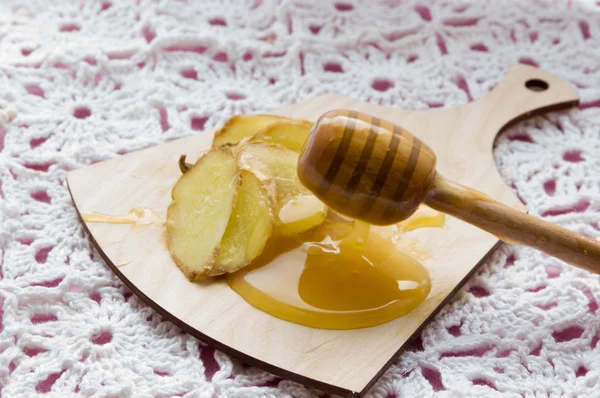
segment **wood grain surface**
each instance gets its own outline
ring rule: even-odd
[[[92,240],[111,268],[130,288],[157,311],[186,331],[227,353],[279,375],[338,395],[359,396],[365,392],[402,351],[410,340],[475,270],[482,260],[499,242],[496,237],[449,216],[446,228],[414,230],[411,234],[432,250],[432,258],[425,264],[431,272],[432,290],[427,299],[410,314],[379,326],[363,329],[341,331],[314,329],[283,321],[253,308],[229,288],[223,279],[208,283],[190,283],[172,261],[167,248],[164,225],[152,224],[141,226],[123,224],[85,223]],[[315,121],[323,112],[334,109],[348,109],[364,112],[399,125],[416,135],[437,154],[439,172],[450,179],[475,188],[509,206],[522,208],[516,197],[504,183],[494,165],[492,145],[497,132],[508,123],[536,112],[574,105],[578,100],[577,93],[562,80],[544,71],[524,65],[516,65],[490,93],[475,102],[454,109],[424,110],[400,110],[366,103],[331,93],[271,113]],[[77,211],[117,215],[127,214],[132,208],[147,208],[163,216],[170,202],[170,190],[180,174],[177,160],[183,152],[193,162],[211,142],[212,132],[202,133],[136,152],[70,172],[66,177]],[[533,91],[525,86],[540,87],[536,80],[545,82],[549,87],[543,91]]]

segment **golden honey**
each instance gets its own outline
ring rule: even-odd
[[[368,327],[384,323],[410,312],[426,299],[430,290],[430,281],[427,270],[415,259],[398,248],[389,237],[382,236],[366,224],[328,218],[323,225],[296,238],[277,237],[272,240],[260,257],[249,266],[227,277],[229,286],[254,307],[284,320],[316,328],[335,329],[350,329]],[[421,208],[410,218],[397,226],[401,232],[426,227],[438,227],[444,225],[444,215],[427,208]]]
[[[140,226],[155,224],[165,224],[165,217],[147,208],[133,208],[125,215],[110,215],[93,212],[82,212],[81,217],[83,221],[93,223],[127,224],[139,225]]]
[[[248,266],[226,277],[229,286],[251,305],[278,318],[310,327],[330,329],[352,329],[373,326],[387,322],[410,312],[426,299],[430,290],[430,279],[427,271],[421,263],[410,254],[422,252],[423,248],[409,250],[394,242],[399,236],[379,232],[381,228],[374,229],[362,222],[352,222],[332,213],[321,226],[298,236],[293,237],[275,236],[269,243],[261,255]],[[81,213],[83,221],[141,226],[165,223],[164,217],[149,209],[133,208],[125,215],[109,215],[97,213]],[[422,205],[411,217],[395,226],[401,234],[420,228],[444,226],[445,215]]]

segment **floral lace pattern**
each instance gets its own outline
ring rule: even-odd
[[[182,333],[130,293],[93,250],[77,217],[64,180],[67,171],[138,149],[218,127],[233,114],[262,112],[332,91],[371,102],[405,108],[453,107],[484,95],[516,61],[539,66],[569,81],[582,95],[577,109],[544,115],[523,122],[502,133],[495,143],[495,158],[501,174],[534,215],[595,238],[600,236],[600,53],[600,1],[547,1],[358,1],[274,0],[178,1],[4,0],[0,6],[0,343],[0,390],[3,397],[19,397],[51,392],[59,396],[212,397],[316,397],[324,394],[244,365]],[[429,396],[544,396],[548,395],[593,396],[600,389],[600,287],[598,277],[528,249],[504,245],[368,393],[370,397]]]

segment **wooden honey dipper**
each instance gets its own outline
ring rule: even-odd
[[[600,243],[569,230],[528,215],[494,200],[485,194],[447,180],[436,171],[436,157],[432,150],[409,132],[396,125],[360,112],[343,110],[334,110],[324,113],[315,124],[301,152],[298,165],[298,175],[303,184],[333,210],[350,217],[376,225],[391,225],[403,220],[413,214],[421,203],[474,225],[497,236],[502,240],[535,248],[571,264],[596,273],[600,273]]]

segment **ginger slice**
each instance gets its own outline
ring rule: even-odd
[[[248,264],[262,253],[266,243],[272,233],[273,217],[271,209],[271,202],[268,193],[263,184],[254,174],[245,170],[241,170],[241,183],[238,193],[235,207],[221,241],[219,257],[210,274],[235,272]]]
[[[289,200],[279,209],[278,217],[280,221],[279,230],[282,235],[295,235],[309,230],[323,223],[327,215],[327,207],[316,196],[310,195],[300,195]]]
[[[284,148],[277,147],[263,143],[246,143],[242,149],[246,157],[250,156],[266,167],[275,183],[276,197],[275,212],[278,222],[278,231],[282,234],[291,235],[301,233],[321,224],[325,220],[327,212],[326,206],[319,200],[305,187],[301,183],[297,175],[298,153]],[[265,175],[264,170],[260,170],[260,175]],[[252,164],[248,160],[245,164]],[[306,198],[311,197],[315,199]]]
[[[258,115],[238,115],[231,117],[223,127],[215,133],[213,140],[212,147],[215,148],[227,144],[238,144],[243,138],[251,137],[266,127],[279,121],[290,120],[282,116],[274,115],[260,114]]]
[[[277,122],[266,127],[251,138],[250,142],[263,142],[289,149],[295,152],[300,152],[309,135],[313,124],[309,122],[299,120],[292,123],[288,121]]]
[[[168,244],[171,255],[176,264],[190,281],[196,281],[212,274],[212,270],[219,256],[219,247],[235,205],[240,181],[239,167],[231,150],[224,148],[210,150],[179,178],[172,191],[172,201],[167,212],[167,224]]]

